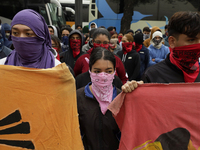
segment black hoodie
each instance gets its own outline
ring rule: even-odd
[[[77,55],[74,59],[72,50],[71,48],[69,43],[69,50],[64,52],[60,54],[60,61],[63,62],[64,62],[68,65],[73,69],[76,61],[80,56],[84,54],[84,52],[82,52],[82,48],[84,41],[82,34],[79,30],[74,30],[69,34],[69,38],[68,39],[70,40],[70,37],[74,34],[79,34],[81,38],[81,42],[82,42],[79,55]],[[70,41],[68,42],[70,43]]]

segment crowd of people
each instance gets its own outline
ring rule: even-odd
[[[118,149],[120,138],[120,131],[111,112],[106,108],[121,91],[126,92],[132,92],[138,85],[140,80],[146,83],[167,83],[190,82],[200,82],[199,72],[200,40],[200,15],[195,12],[178,12],[173,15],[165,29],[164,35],[159,27],[145,27],[134,32],[131,28],[125,33],[117,33],[115,27],[106,28],[102,26],[92,23],[90,27],[84,27],[77,25],[75,30],[66,25],[59,29],[52,25],[47,26],[43,17],[33,10],[25,9],[16,14],[12,21],[11,26],[5,23],[1,25],[0,44],[0,64],[5,65],[23,66],[33,68],[43,68],[43,69],[55,67],[61,63],[66,63],[75,79],[76,79],[77,99],[80,127],[83,143],[86,150],[114,150]]]

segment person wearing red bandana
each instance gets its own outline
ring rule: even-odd
[[[82,55],[76,62],[75,67],[74,65],[74,70],[75,76],[79,75],[80,74],[88,71],[89,70],[89,66],[87,60],[86,62],[86,58],[90,58],[91,53],[93,50],[94,49],[98,47],[103,47],[109,50],[110,37],[110,33],[107,30],[102,28],[98,28],[93,34],[93,46],[89,51],[88,49],[87,54]],[[126,83],[128,79],[125,74],[125,71],[124,66],[122,62],[119,57],[115,55],[116,61],[116,74],[121,80],[124,85]]]
[[[168,29],[169,36],[168,40],[170,47],[170,53],[165,60],[153,66],[148,68],[142,78],[144,82],[159,83],[178,83],[183,82],[187,83],[200,82],[199,68],[200,46],[200,14],[197,12],[176,12],[170,19]]]
[[[141,77],[144,72],[147,68],[149,63],[149,51],[143,44],[143,34],[141,33],[139,33],[135,35],[134,38],[135,44],[135,48],[138,53],[140,56],[140,63],[141,61],[140,69],[140,73],[138,77],[137,78],[138,81],[141,80]]]
[[[122,49],[118,44],[118,35],[116,31],[111,31],[109,32],[111,36],[109,47],[110,46],[109,50],[115,54],[118,54],[116,53],[122,50]]]
[[[81,51],[83,43],[84,42],[83,37],[80,31],[79,30],[76,30],[72,31],[69,35],[69,50],[64,52],[60,54],[60,58],[61,62],[65,62],[68,65],[73,69],[76,61],[80,56],[84,54],[85,53]]]
[[[140,70],[140,57],[138,53],[137,53],[133,44],[134,40],[132,35],[128,34],[125,34],[122,39],[122,51],[119,51],[117,54],[121,59],[124,64],[129,81],[130,80],[136,80],[139,74]]]

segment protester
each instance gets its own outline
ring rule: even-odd
[[[89,41],[90,40],[89,33],[85,33],[84,36],[84,44],[87,44]]]
[[[123,33],[119,33],[118,36],[118,41],[120,44],[123,36]]]
[[[116,31],[111,31],[109,32],[111,36],[110,42],[109,46],[110,44],[110,46],[109,50],[115,54],[118,54],[116,53],[122,50],[122,49],[118,44],[118,35]]]
[[[89,70],[89,66],[85,58],[90,58],[91,52],[92,52],[94,48],[99,47],[103,47],[109,50],[110,34],[107,30],[102,28],[98,28],[93,34],[93,48],[91,48],[88,52],[87,50],[87,54],[82,55],[76,62],[74,69],[74,72],[76,76],[80,74],[88,71]],[[121,80],[124,85],[127,81],[128,80],[126,76],[125,75],[125,71],[124,66],[122,62],[119,57],[115,55],[116,61],[116,74]]]
[[[168,47],[162,44],[162,43],[164,40],[162,37],[162,33],[159,31],[157,31],[153,33],[151,41],[150,40],[151,45],[148,47],[150,59],[149,62],[149,66],[155,65],[155,64],[160,62],[166,58],[168,53],[170,52]]]
[[[166,34],[168,31],[168,25],[165,25],[165,34],[164,32],[163,37],[164,39],[167,35]]]
[[[131,80],[136,80],[140,72],[140,57],[138,53],[136,51],[134,46],[133,45],[133,40],[134,42],[133,36],[129,34],[125,34],[122,39],[122,51],[119,51],[117,54],[121,59],[124,64],[126,72],[128,76],[128,78],[131,82]]]
[[[4,42],[4,45],[9,48],[11,47],[12,43],[12,41],[8,40],[7,36],[8,37],[9,37],[11,32],[11,28],[9,24],[5,23],[1,25],[1,34],[3,38]]]
[[[168,33],[168,25],[166,25],[165,28],[165,34],[163,36],[164,40],[164,45],[169,47],[168,36],[169,38]],[[164,36],[165,35],[165,38]]]
[[[93,22],[90,24],[89,31],[92,29],[97,28],[97,24],[94,22]]]
[[[147,68],[149,63],[149,51],[143,44],[143,34],[141,33],[139,33],[134,36],[135,46],[136,51],[139,53],[140,57],[140,72],[138,78],[137,76],[137,81],[141,80],[141,78],[144,72]]]
[[[130,29],[126,31],[126,34],[131,34],[133,36],[134,35],[134,31],[131,29]]]
[[[80,56],[84,54],[81,49],[82,49],[82,46],[84,42],[84,39],[81,32],[79,30],[76,30],[72,31],[69,35],[69,50],[62,53],[60,53],[61,61],[61,62],[65,62],[68,65],[73,69],[74,69],[74,66],[76,61]]]
[[[70,27],[64,27],[62,28],[61,29],[61,40],[62,52],[67,51],[68,51],[69,47],[69,43],[67,42],[69,42],[69,38],[68,37],[70,33],[72,30]]]
[[[52,53],[53,52],[57,53],[51,47],[51,40],[48,28],[43,17],[39,14],[33,10],[29,9],[25,9],[17,13],[14,17],[11,23],[12,32],[11,33],[11,38],[13,42],[15,49],[9,54],[7,58],[4,58],[0,60],[0,64],[19,66],[21,66],[33,68],[51,68],[61,63],[56,59]]]
[[[143,42],[144,46],[148,48],[150,45],[151,44],[150,41],[152,38],[153,33],[156,31],[160,31],[161,33],[161,29],[159,27],[155,26],[151,29],[151,31],[150,38],[147,39]]]
[[[106,29],[110,32],[111,31],[115,31],[116,33],[116,31],[115,27],[111,26],[110,26]]]
[[[82,25],[76,25],[76,28],[75,29],[79,30],[82,34]]]
[[[94,31],[98,30],[95,28],[89,31],[89,35],[90,39],[87,44],[83,45],[82,49],[83,53],[84,51],[85,53],[93,47],[93,41],[92,43],[93,39],[93,35]]]
[[[48,29],[50,34],[53,35],[57,36],[58,38],[58,32],[56,27],[52,25],[48,25]]]
[[[12,50],[5,46],[4,45],[4,41],[2,36],[0,33],[0,59],[1,59],[8,56],[12,51]]]
[[[79,74],[76,78],[76,89],[78,89],[85,86],[90,82],[91,82],[91,80],[90,75],[88,70],[87,72]],[[117,88],[121,89],[122,84],[123,85],[119,77],[115,75],[113,81],[113,86],[114,84]],[[99,50],[103,48],[102,47],[98,47],[95,49]],[[89,61],[88,59],[88,63],[89,65]]]
[[[135,35],[139,33],[142,33],[142,30],[140,29],[138,29],[135,31]]]
[[[85,150],[117,150],[119,145],[120,131],[111,112],[107,108],[111,101],[122,91],[112,85],[113,80],[115,73],[115,63],[116,61],[114,56],[111,52],[104,48],[98,47],[93,50],[89,62],[89,69],[91,80],[92,82],[87,84],[86,86],[77,90],[77,103],[78,107],[79,119],[81,133],[83,138],[82,138]],[[137,82],[133,81],[126,84],[122,87],[123,92],[130,92],[137,87]]]
[[[11,26],[9,24],[5,23],[3,25],[5,32],[5,37],[8,39],[11,33]]]
[[[54,35],[51,35],[51,39],[52,47],[53,48],[56,50],[57,54],[56,58],[60,61],[60,57],[59,52],[60,54],[61,46],[60,41],[58,37]]]
[[[144,27],[143,30],[143,37],[144,35],[143,40],[144,40],[148,39],[150,36],[151,29],[148,27]]]
[[[199,69],[199,65],[198,60],[200,56],[200,15],[198,12],[176,12],[171,18],[168,25],[169,38],[168,39],[171,50],[171,52],[164,61],[161,62],[148,68],[145,73],[142,79],[143,79],[144,82],[163,83],[169,83],[192,82],[200,82]]]

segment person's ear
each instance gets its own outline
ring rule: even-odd
[[[170,48],[175,48],[176,47],[176,43],[177,41],[175,37],[171,36],[168,38],[168,41]]]

